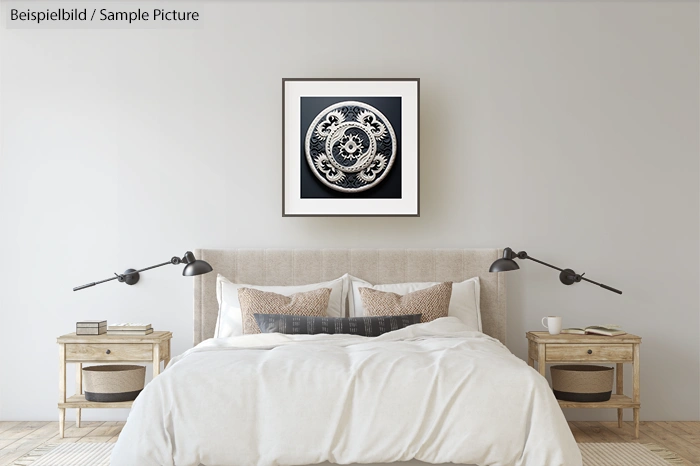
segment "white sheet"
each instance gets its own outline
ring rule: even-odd
[[[545,379],[506,349],[501,343],[479,332],[468,331],[458,319],[449,317],[371,338],[345,335],[294,335],[266,334],[207,340],[178,358],[138,396],[112,455],[112,466],[198,466],[235,466],[306,465],[328,461],[336,463],[382,463],[415,459],[427,462],[511,466],[581,466],[581,456],[564,417]]]

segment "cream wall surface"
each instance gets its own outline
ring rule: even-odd
[[[508,277],[508,345],[517,356],[526,357],[525,331],[539,328],[542,315],[562,315],[566,326],[617,323],[642,337],[642,419],[700,420],[699,173],[699,11],[698,2],[263,2],[199,3],[200,28],[159,30],[24,30],[0,28],[1,77],[0,240],[3,245],[0,290],[0,420],[54,420],[57,413],[57,335],[72,331],[75,320],[144,321],[174,332],[173,352],[184,352],[192,342],[192,281],[173,266],[146,272],[137,286],[110,283],[73,293],[72,287],[134,267],[148,266],[195,248],[262,247],[446,247],[513,247],[554,264],[566,266],[624,291],[622,297],[586,283],[564,287],[554,271],[530,262]],[[281,218],[281,79],[285,77],[421,77],[421,218]],[[570,419],[613,419],[614,411],[567,412]],[[126,412],[87,410],[85,419],[124,419]]]

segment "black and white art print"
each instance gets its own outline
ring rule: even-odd
[[[307,163],[302,165],[301,198],[387,198],[396,199],[401,198],[401,144],[401,97],[355,97],[351,100],[344,97],[301,97],[301,126],[303,145],[301,152]]]
[[[419,83],[417,79],[390,80],[318,80],[284,79],[283,84],[283,216],[418,216],[418,109]]]

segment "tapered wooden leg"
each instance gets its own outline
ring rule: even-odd
[[[154,378],[158,375],[160,374],[160,345],[158,344],[154,344],[153,347],[153,376]]]
[[[60,344],[59,347],[59,403],[66,403],[66,355],[65,344]]]
[[[80,395],[83,394],[82,383],[82,363],[76,363],[76,394]],[[80,428],[81,422],[81,409],[77,407],[76,412],[76,427]]]
[[[65,426],[65,408],[59,408],[59,432],[60,438],[64,438]]]
[[[59,403],[66,403],[66,355],[65,344],[59,344]],[[60,438],[64,438],[65,422],[65,408],[59,408],[59,430]]]
[[[538,347],[538,370],[540,374],[544,377],[546,377],[546,364],[545,345],[543,344],[539,344]]]
[[[624,364],[618,363],[616,366],[616,394],[620,395],[623,394],[623,386]],[[623,417],[623,408],[617,408],[618,427],[620,428],[622,427]]]
[[[163,369],[165,369],[169,363],[171,358],[171,341],[170,338],[167,342],[167,356],[164,358]]]
[[[641,402],[640,395],[640,344],[634,344],[634,348],[633,375],[633,400],[636,404]],[[633,408],[633,416],[635,427],[635,438],[639,438],[639,408]]]

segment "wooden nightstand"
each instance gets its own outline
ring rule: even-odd
[[[164,361],[164,368],[170,360],[170,343],[173,333],[166,331],[155,331],[149,335],[137,336],[93,335],[77,335],[73,333],[58,337],[57,342],[59,346],[59,427],[60,437],[64,438],[65,422],[65,409],[70,408],[76,408],[76,426],[80,428],[81,408],[128,408],[132,406],[133,401],[117,402],[91,402],[84,399],[82,384],[82,367],[84,363],[103,363],[144,362],[152,363],[154,377],[160,373],[160,362]],[[76,363],[76,395],[66,398],[66,363]]]
[[[605,402],[574,402],[558,400],[561,408],[617,408],[618,420],[618,427],[622,427],[623,409],[632,408],[635,427],[635,437],[639,437],[640,379],[639,352],[641,341],[639,336],[628,334],[613,337],[593,335],[585,335],[567,334],[551,335],[547,332],[527,332],[526,336],[528,340],[528,364],[545,376],[547,363],[616,363],[616,389],[610,400]],[[623,371],[624,363],[631,363],[633,367],[633,394],[631,398],[623,394]],[[535,359],[539,365],[535,367]]]

